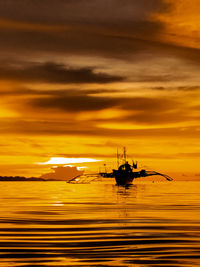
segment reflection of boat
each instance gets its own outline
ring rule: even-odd
[[[159,173],[154,171],[147,171],[143,169],[142,170],[134,171],[134,169],[137,169],[137,162],[130,165],[126,159],[126,150],[124,147],[124,156],[123,154],[124,160],[124,164],[121,165],[117,168],[119,169],[113,169],[113,171],[109,173],[105,172],[106,173],[100,173],[101,176],[106,177],[114,177],[116,181],[117,185],[128,185],[132,183],[134,179],[144,177],[157,175],[165,177],[168,181],[174,180],[172,178],[164,174]],[[118,166],[119,164],[119,156],[117,152]]]

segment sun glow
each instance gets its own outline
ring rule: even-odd
[[[41,163],[43,162],[36,163],[39,164],[43,165],[54,164],[70,164],[81,163],[98,162],[102,160],[100,160],[89,158],[72,158],[56,157],[52,157],[49,161],[45,162]]]

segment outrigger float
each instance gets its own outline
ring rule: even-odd
[[[167,180],[170,181],[174,180],[169,176],[155,171],[147,171],[144,169],[143,169],[136,171],[134,171],[138,169],[137,163],[133,162],[131,166],[126,159],[126,150],[124,147],[124,151],[123,155],[124,159],[123,158],[124,163],[120,165],[119,164],[119,155],[117,151],[117,153],[118,169],[113,169],[113,171],[109,173],[105,172],[98,173],[103,177],[111,177],[115,178],[116,182],[117,185],[121,185],[124,186],[132,184],[133,180],[138,178],[152,176],[158,175],[163,177]]]

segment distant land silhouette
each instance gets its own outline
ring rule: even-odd
[[[0,181],[46,181],[45,179],[34,177],[27,178],[22,176],[0,176]]]
[[[53,167],[52,169],[54,171],[49,173],[44,174],[39,177],[31,177],[27,178],[23,176],[0,176],[0,181],[67,181],[72,179],[83,174],[84,171],[81,171],[76,168],[78,167],[72,166],[61,166],[57,167]]]

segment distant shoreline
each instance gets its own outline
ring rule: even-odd
[[[45,179],[41,178],[33,177],[28,178],[19,176],[11,177],[13,176],[0,176],[0,182],[3,181],[1,182],[9,181],[7,182],[18,181],[28,181],[26,182],[31,181],[56,181],[58,180],[52,179]]]

